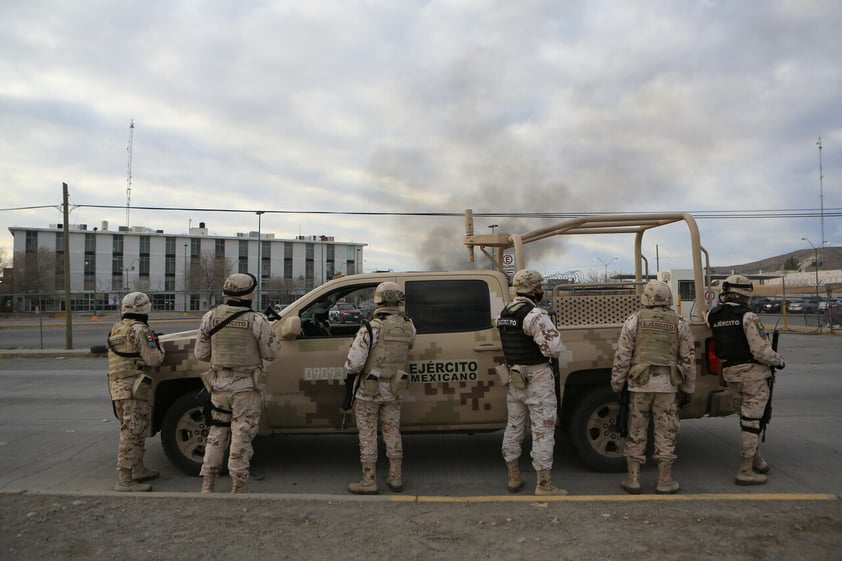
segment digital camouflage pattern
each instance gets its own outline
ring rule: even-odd
[[[401,404],[401,432],[501,430],[507,421],[507,388],[499,382],[493,368],[504,361],[499,334],[492,322],[512,296],[506,276],[493,270],[472,270],[445,272],[374,273],[343,276],[318,287],[289,306],[282,320],[271,323],[277,337],[306,309],[329,292],[352,286],[369,286],[372,290],[381,282],[390,280],[402,287],[407,280],[482,280],[488,287],[491,314],[487,328],[467,332],[418,334],[408,358],[409,388]],[[266,367],[267,378],[258,434],[277,434],[355,432],[354,416],[349,416],[343,426],[344,367],[355,333],[320,337],[285,337],[278,357]],[[592,382],[593,387],[607,386],[622,322],[641,305],[637,293],[609,295],[556,291],[550,299],[556,325],[565,343],[559,355],[560,375],[559,399],[563,401],[570,381],[577,380],[574,390]],[[154,408],[152,434],[160,430],[164,411],[176,397],[201,388],[201,376],[210,366],[193,355],[196,330],[161,336],[168,356],[153,375]],[[690,324],[696,343],[696,398],[690,406],[681,410],[682,417],[731,414],[731,398],[721,399],[720,377],[706,373],[700,344],[711,333],[703,322],[693,320]],[[591,445],[606,456],[623,458],[621,442],[609,419],[600,420],[600,430]],[[201,460],[204,446],[201,433],[195,432],[189,441],[179,441],[179,448],[187,455]],[[191,429],[190,419],[185,419],[184,429]]]
[[[117,459],[117,469],[131,469],[142,464],[146,437],[149,431],[151,410],[149,399],[136,399],[133,395],[133,386],[141,370],[132,376],[118,378],[109,374],[109,390],[120,425],[120,434]],[[112,332],[120,331],[126,333],[125,340],[119,344],[119,351],[129,353],[139,353],[139,358],[131,359],[150,368],[159,366],[165,358],[165,352],[158,343],[158,339],[147,324],[131,319],[122,319],[112,327]],[[113,351],[109,350],[109,354],[114,355]]]
[[[217,475],[221,467],[226,449],[230,446],[228,469],[231,477],[245,484],[248,480],[250,463],[253,453],[252,441],[258,430],[261,410],[261,398],[259,389],[263,380],[263,367],[255,368],[252,363],[228,368],[212,368],[207,376],[211,389],[211,404],[224,411],[212,410],[214,420],[231,425],[223,426],[214,424],[209,427],[200,475]],[[280,340],[263,314],[250,311],[244,314],[250,316],[252,335],[256,340],[261,360],[272,362],[280,351]],[[194,348],[194,357],[204,362],[212,361],[211,331],[215,315],[212,309],[203,316]]]
[[[676,457],[674,453],[679,423],[675,394],[677,390],[692,395],[695,391],[695,342],[687,321],[679,316],[674,328],[671,322],[664,329],[673,332],[678,346],[670,346],[677,354],[670,359],[677,365],[680,382],[673,377],[675,373],[671,366],[640,364],[636,368],[644,367],[643,376],[630,376],[633,367],[640,359],[634,355],[639,351],[638,345],[646,345],[645,337],[657,336],[658,332],[640,329],[641,315],[645,310],[638,310],[623,324],[617,345],[611,376],[611,387],[614,392],[620,392],[627,381],[630,394],[629,412],[630,416],[624,454],[627,459],[640,465],[645,464],[650,417],[653,425],[654,457],[658,465],[672,465]],[[652,288],[647,298],[642,301],[653,303],[671,301],[660,286],[649,283],[646,288]]]
[[[520,456],[527,423],[530,422],[532,437],[531,455],[533,468],[537,471],[552,470],[554,443],[554,434],[557,417],[557,404],[554,376],[551,368],[548,363],[524,367],[528,381],[525,389],[517,389],[513,383],[508,384],[507,401],[507,422],[501,449],[503,457],[506,463],[516,462]],[[559,331],[553,323],[545,309],[534,306],[523,319],[523,332],[530,336],[548,361],[560,355],[564,348]],[[517,296],[512,301],[534,304],[528,297]]]
[[[694,394],[696,387],[696,364],[695,341],[688,322],[684,318],[678,317],[678,351],[675,359],[682,376],[682,382],[677,386],[673,384],[670,378],[670,367],[654,365],[650,367],[648,376],[629,379],[629,373],[632,366],[635,350],[635,345],[638,335],[638,323],[640,315],[639,311],[632,314],[624,324],[619,336],[613,362],[611,378],[611,386],[613,392],[620,392],[628,378],[630,392],[651,392],[674,393],[678,390],[688,394]]]
[[[772,375],[769,366],[782,366],[785,362],[780,354],[773,350],[763,323],[754,312],[748,311],[742,317],[742,328],[752,355],[757,362],[740,364],[724,368],[722,375],[733,397],[733,408],[739,411],[741,427],[746,427],[759,432],[761,419],[769,396],[769,388],[766,380]],[[759,452],[760,438],[759,433],[741,430],[740,435],[740,452],[742,458],[752,458]],[[738,303],[726,302],[722,306],[736,306]]]
[[[392,391],[391,380],[380,380],[377,385],[376,393],[370,393],[362,382],[355,396],[355,417],[359,434],[360,460],[362,464],[372,464],[377,462],[378,454],[377,439],[378,425],[381,430],[388,460],[401,460],[403,456],[402,441],[400,431],[401,407],[401,398]],[[359,375],[371,369],[366,367],[369,357],[376,353],[377,346],[382,344],[381,321],[373,321],[371,325],[371,338],[366,327],[360,327],[348,352],[344,368],[347,373]],[[408,343],[407,352],[414,344],[416,333],[411,321],[407,319],[404,329],[411,334]],[[400,309],[380,307],[374,315],[378,316],[388,310],[388,314],[400,314]],[[387,285],[395,283],[381,283],[377,288],[386,292],[397,292],[394,288]],[[396,302],[384,298],[383,302]]]

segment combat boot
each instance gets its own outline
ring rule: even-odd
[[[656,494],[672,494],[677,493],[680,487],[679,483],[671,478],[671,464],[659,464],[658,469],[658,480],[656,486]]]
[[[202,485],[201,489],[201,493],[213,493],[215,488],[216,474],[207,474],[203,475]]]
[[[118,479],[113,491],[124,492],[146,492],[151,490],[151,485],[132,481],[132,469],[119,468],[118,471]]]
[[[640,469],[640,463],[635,461],[627,460],[627,477],[621,484],[622,488],[627,492],[631,494],[641,494],[641,486],[639,481]]]
[[[395,460],[390,460],[389,473],[387,484],[389,489],[394,492],[400,492],[403,490],[402,479],[402,467],[400,458]]]
[[[158,478],[160,474],[159,471],[150,469],[146,467],[141,463],[132,470],[132,480],[137,482],[141,482]]]
[[[248,490],[246,486],[247,480],[246,478],[240,478],[232,475],[232,486],[231,493],[238,494],[244,493],[248,493]]]
[[[507,480],[507,487],[510,493],[514,493],[519,492],[524,485],[524,481],[518,466],[517,461],[506,464],[508,473]]]
[[[567,495],[567,491],[554,486],[551,480],[550,470],[540,470],[538,473],[538,479],[535,490],[535,495],[539,495],[543,496],[550,495]]]
[[[767,479],[766,475],[754,471],[752,467],[753,462],[753,458],[741,458],[740,466],[735,479],[735,484],[740,486],[761,485],[766,483]]]
[[[762,474],[766,474],[770,471],[770,467],[763,457],[759,449],[758,449],[753,458],[752,465],[752,470],[757,473]]]
[[[374,463],[364,463],[362,466],[362,479],[358,482],[348,484],[347,488],[350,493],[368,495],[378,494],[379,491],[377,486],[376,477],[376,468]]]

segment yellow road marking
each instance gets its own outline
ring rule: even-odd
[[[397,502],[450,503],[513,502],[531,502],[536,503],[559,502],[624,502],[647,501],[708,501],[713,500],[728,501],[732,500],[753,501],[825,501],[838,500],[837,495],[818,493],[722,493],[718,494],[677,494],[669,495],[651,494],[629,495],[578,495],[556,496],[514,495],[471,496],[462,497],[436,496],[391,495],[389,500]]]

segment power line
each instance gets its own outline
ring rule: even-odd
[[[198,207],[168,207],[134,206],[134,210],[196,212],[245,213],[250,214],[256,213],[289,215],[293,214],[363,216],[454,217],[464,217],[464,212],[436,212],[350,211],[305,210],[255,209],[206,208]],[[771,218],[813,218],[821,215],[842,216],[842,208],[818,209],[806,209],[776,209],[697,211],[685,211],[697,219]],[[474,217],[529,218],[573,218],[583,216],[596,216],[606,214],[622,215],[639,214],[658,214],[666,211],[601,211],[599,212],[566,212],[562,213],[540,212],[473,212]],[[114,205],[78,204],[77,207],[107,209],[121,209],[125,207]]]

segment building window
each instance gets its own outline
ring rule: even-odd
[[[215,258],[224,258],[225,254],[225,240],[221,239],[215,239]]]
[[[26,253],[35,253],[38,248],[38,231],[26,231],[25,250]]]
[[[284,243],[284,268],[283,279],[293,279],[293,247],[291,243]]]
[[[327,279],[332,278],[335,272],[335,246],[331,245],[326,245],[328,246],[324,246],[326,251],[326,271]]]
[[[238,247],[238,273],[248,273],[248,241],[244,240],[240,240]]]
[[[313,281],[314,277],[314,244],[310,243],[307,243],[305,249],[305,280]]]
[[[264,280],[268,280],[271,276],[271,242],[265,241],[261,242],[261,278]]]
[[[148,278],[150,275],[150,236],[140,236],[140,247],[138,263],[139,268],[138,275],[139,278]]]

